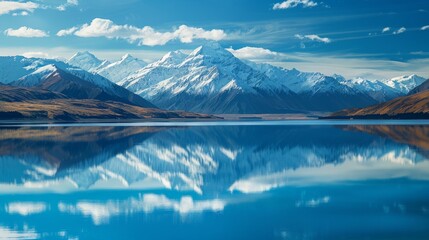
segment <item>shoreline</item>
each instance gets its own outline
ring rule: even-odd
[[[429,125],[429,119],[393,119],[389,120],[383,119],[296,119],[274,120],[247,119],[243,120],[205,119],[197,119],[189,120],[177,119],[173,120],[153,119],[148,119],[144,121],[139,120],[135,121],[102,121],[80,122],[55,122],[51,121],[47,122],[40,121],[36,122],[32,121],[20,122],[6,121],[0,121],[0,127],[64,127],[83,126],[92,127],[109,127],[113,126],[122,127],[174,127],[211,126],[264,126],[268,125],[275,126],[303,126],[307,125],[322,126],[368,125]]]

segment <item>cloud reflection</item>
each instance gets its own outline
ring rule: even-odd
[[[92,220],[95,225],[99,225],[108,223],[111,217],[114,216],[126,214],[132,214],[140,212],[149,213],[158,210],[164,210],[177,212],[182,216],[193,213],[200,213],[205,211],[216,212],[223,211],[226,204],[226,201],[218,199],[210,200],[200,200],[196,201],[190,196],[184,196],[179,200],[170,199],[164,195],[152,194],[145,194],[138,198],[132,198],[122,201],[116,201],[110,200],[102,203],[98,202],[81,201],[75,204],[58,203],[58,207],[59,211],[71,214],[80,214],[91,217]]]
[[[0,226],[0,239],[39,239],[40,237],[40,235],[32,229],[20,230],[8,228],[6,227]]]
[[[46,204],[41,202],[11,202],[13,203],[9,203],[6,207],[6,211],[10,214],[18,214],[24,216],[41,213],[45,211],[47,208]]]

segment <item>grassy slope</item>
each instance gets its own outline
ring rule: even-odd
[[[429,91],[425,91],[420,93],[419,93],[394,99],[390,101],[383,103],[364,108],[356,109],[348,109],[337,112],[332,114],[327,118],[429,118]]]
[[[210,118],[209,115],[190,113],[186,112],[168,111],[151,108],[144,108],[123,103],[107,101],[107,102],[89,99],[55,99],[51,100],[34,100],[19,102],[0,102],[0,119],[7,120],[64,120],[68,121],[90,119],[137,119],[160,118]]]

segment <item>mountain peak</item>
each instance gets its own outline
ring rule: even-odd
[[[182,57],[187,56],[186,54],[179,50],[175,50],[177,51],[171,51],[164,55],[162,59],[171,58]]]
[[[137,59],[128,53],[123,56],[122,57],[120,61],[129,61]]]
[[[413,75],[406,75],[392,78],[384,82],[387,85],[400,91],[404,94],[408,94],[411,90],[422,84],[426,79],[415,74],[411,74]]]
[[[73,66],[78,67],[87,71],[90,71],[96,68],[103,62],[91,53],[87,51],[82,51],[84,52],[78,52],[71,57],[67,62],[69,64]]]
[[[88,51],[80,51],[76,53],[69,59],[79,58],[86,57],[84,58],[88,58],[99,59],[96,56]]]
[[[12,85],[25,87],[29,87],[34,86],[38,84],[42,81],[46,79],[54,74],[60,74],[59,68],[55,65],[53,64],[49,64],[38,68],[33,72],[26,75],[11,83]]]
[[[175,65],[180,63],[188,56],[182,52],[178,50],[177,51],[173,51],[169,52],[162,57],[159,61],[159,63],[161,63],[164,65],[168,65],[170,64]]]
[[[136,65],[132,68],[137,68],[137,71],[140,68],[142,68],[148,64],[144,61],[134,57],[132,55],[128,54],[126,54],[117,62],[110,64],[113,65],[123,64],[128,65]],[[135,71],[136,69],[134,69],[132,70]]]
[[[197,48],[188,56],[193,57],[200,55],[209,56],[225,56],[229,57],[233,56],[232,53],[231,53],[222,47],[219,43],[210,41],[201,46]]]
[[[95,72],[100,75],[116,83],[122,80],[130,75],[135,72],[143,68],[148,64],[142,60],[139,59],[134,57],[129,54],[125,54],[119,61],[111,63],[107,65],[102,67],[98,67]]]

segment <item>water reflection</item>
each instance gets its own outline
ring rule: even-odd
[[[164,195],[154,194],[145,194],[141,196],[120,201],[115,201],[97,202],[99,203],[81,201],[73,205],[74,204],[59,203],[58,208],[60,212],[72,214],[82,214],[86,216],[90,216],[95,224],[97,225],[108,222],[111,216],[123,214],[132,214],[140,212],[150,213],[156,210],[169,210],[177,212],[183,215],[191,213],[199,213],[205,211],[211,211],[215,212],[222,211],[225,205],[224,201],[218,199],[212,200],[206,200],[194,201],[191,196],[184,196],[179,200],[170,199]]]
[[[332,177],[335,181],[364,179],[397,176],[383,171],[395,171],[408,178],[426,178],[428,169],[426,144],[428,139],[428,126],[352,126],[342,127],[320,126],[224,126],[219,127],[168,128],[128,127],[68,127],[0,129],[0,160],[1,182],[4,187],[9,186],[8,191],[14,187],[45,189],[59,184],[68,185],[67,189],[87,189],[93,187],[108,187],[112,184],[116,187],[145,187],[139,185],[144,180],[151,179],[168,189],[183,190],[192,190],[199,194],[221,194],[227,191],[255,192],[271,189],[273,186],[255,182],[248,184],[242,179],[273,178],[280,175],[303,178],[310,172],[321,181],[326,177]],[[283,185],[281,180],[275,179],[276,185]],[[109,184],[102,184],[110,179]],[[298,181],[304,183],[306,178]]]
[[[179,214],[179,222],[198,221],[206,225],[242,218],[244,224],[252,225],[261,221],[251,218],[245,219],[248,215],[270,218],[267,226],[244,233],[236,229],[237,237],[294,239],[334,237],[338,232],[321,233],[318,226],[307,226],[313,233],[301,225],[282,218],[276,211],[300,219],[299,215],[315,218],[327,217],[327,211],[366,211],[381,214],[403,213],[415,223],[415,229],[428,222],[428,210],[429,170],[429,126],[358,125],[348,126],[287,125],[263,126],[252,126],[140,127],[28,127],[0,128],[0,191],[2,195],[0,211],[0,237],[13,235],[17,238],[52,238],[76,236],[93,238],[89,235],[80,235],[81,225],[70,224],[66,230],[56,223],[51,226],[38,223],[43,218],[53,218],[64,221],[65,215],[79,221],[88,220],[86,230],[95,230],[89,226],[117,226],[113,220],[123,216],[125,222],[137,223],[145,215],[144,224],[151,226],[166,218],[168,227],[177,226],[170,214]],[[112,228],[107,231],[111,237],[120,237],[121,229]],[[134,235],[142,229],[130,227],[130,238],[138,238]],[[418,221],[411,217],[410,213],[424,216]],[[358,196],[356,191],[365,191],[365,196]],[[304,209],[320,209],[316,214]],[[354,216],[350,215],[350,219],[342,219],[349,223]],[[410,188],[396,188],[405,184]],[[195,218],[195,214],[205,216]]]

